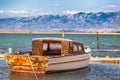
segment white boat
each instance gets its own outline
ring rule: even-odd
[[[32,41],[32,51],[28,52],[23,52],[8,54],[5,55],[6,61],[8,65],[11,72],[29,73],[43,74],[48,73],[55,72],[68,71],[73,70],[82,69],[87,67],[89,63],[89,61],[91,54],[90,52],[85,52],[83,45],[83,43],[74,41],[74,40],[59,38],[34,38]]]

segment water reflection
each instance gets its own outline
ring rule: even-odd
[[[40,80],[78,80],[80,78],[84,77],[84,75],[90,72],[90,67],[86,68],[82,70],[73,71],[67,72],[56,73],[41,75],[37,75],[39,79]],[[11,73],[8,77],[9,80],[36,80],[34,74],[25,74],[15,73]]]

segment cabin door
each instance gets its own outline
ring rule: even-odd
[[[32,41],[32,55],[42,55],[43,51],[43,47],[42,42],[41,40],[36,40]]]

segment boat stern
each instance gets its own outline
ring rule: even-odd
[[[23,55],[13,55],[7,54],[6,56],[5,54],[6,62],[7,63],[9,68],[11,72],[24,73],[34,73],[35,72],[37,74],[45,74],[46,70],[46,68],[48,65],[48,59],[49,61],[48,57],[39,56],[35,56]]]

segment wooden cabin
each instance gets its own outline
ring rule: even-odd
[[[32,44],[32,55],[48,56],[62,56],[74,54],[84,54],[85,53],[84,50],[83,44],[81,43],[76,42],[72,40],[66,39],[54,38],[50,39],[52,38],[43,38],[45,39],[39,38],[35,38],[37,39],[33,39]]]

